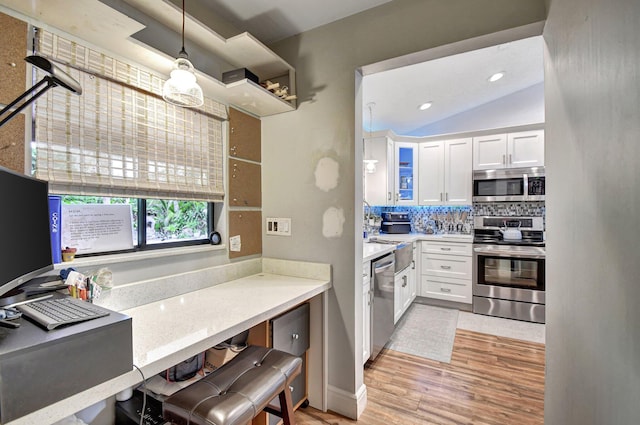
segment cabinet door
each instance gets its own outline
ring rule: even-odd
[[[245,159],[257,162],[261,162],[261,124],[260,120],[256,118],[230,107],[229,110],[229,156],[237,158]]]
[[[507,152],[508,156],[507,161],[510,167],[525,167],[544,166],[544,133],[542,129],[536,131],[532,131],[513,133],[508,134]]]
[[[395,171],[394,175],[395,185],[395,205],[417,205],[418,161],[418,144],[403,142],[395,142]]]
[[[365,200],[371,205],[392,205],[394,188],[393,182],[394,168],[393,156],[394,154],[394,148],[393,141],[386,137],[377,137],[379,138],[365,139],[365,159],[369,159],[378,160],[375,164],[375,170],[371,172],[364,171],[364,192]]]
[[[442,205],[444,200],[444,148],[444,142],[425,142],[419,144],[419,205]]]
[[[471,205],[472,193],[472,139],[469,138],[444,141],[444,177],[445,199],[447,205]]]
[[[477,137],[473,138],[473,170],[496,169],[506,168],[507,160],[506,154],[507,150],[507,134],[498,134],[494,135]]]

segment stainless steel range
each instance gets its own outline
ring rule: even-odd
[[[545,323],[545,250],[543,217],[489,217],[481,216],[474,218],[473,293],[473,312],[477,313],[532,322]]]

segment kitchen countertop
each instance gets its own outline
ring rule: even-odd
[[[407,234],[383,234],[372,236],[368,240],[378,239],[401,242],[405,243],[419,241],[437,241],[448,242],[469,243],[473,242],[473,235],[469,234],[435,234],[413,233]],[[370,261],[395,250],[395,245],[383,244],[365,241],[363,244],[363,261]]]
[[[245,330],[250,328],[326,291],[331,287],[330,274],[326,273],[326,277],[308,278],[262,272],[257,274],[121,311],[132,318],[133,344],[133,364],[140,368],[145,377],[150,377]],[[10,422],[6,425],[49,424],[132,386],[138,385],[142,380],[139,372],[135,369],[127,373],[49,406]]]

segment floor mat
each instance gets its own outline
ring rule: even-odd
[[[397,351],[422,357],[450,364],[458,317],[458,310],[414,303],[398,323],[387,348]]]

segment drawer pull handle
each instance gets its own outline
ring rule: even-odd
[[[451,251],[451,248],[440,247],[442,248],[439,248],[443,251]]]
[[[441,292],[450,293],[451,291],[451,289],[447,288],[440,288]]]
[[[451,269],[451,266],[441,265],[440,267],[445,270],[447,270]]]
[[[293,334],[292,335],[292,339],[297,340],[299,339],[299,334],[295,333]]]

